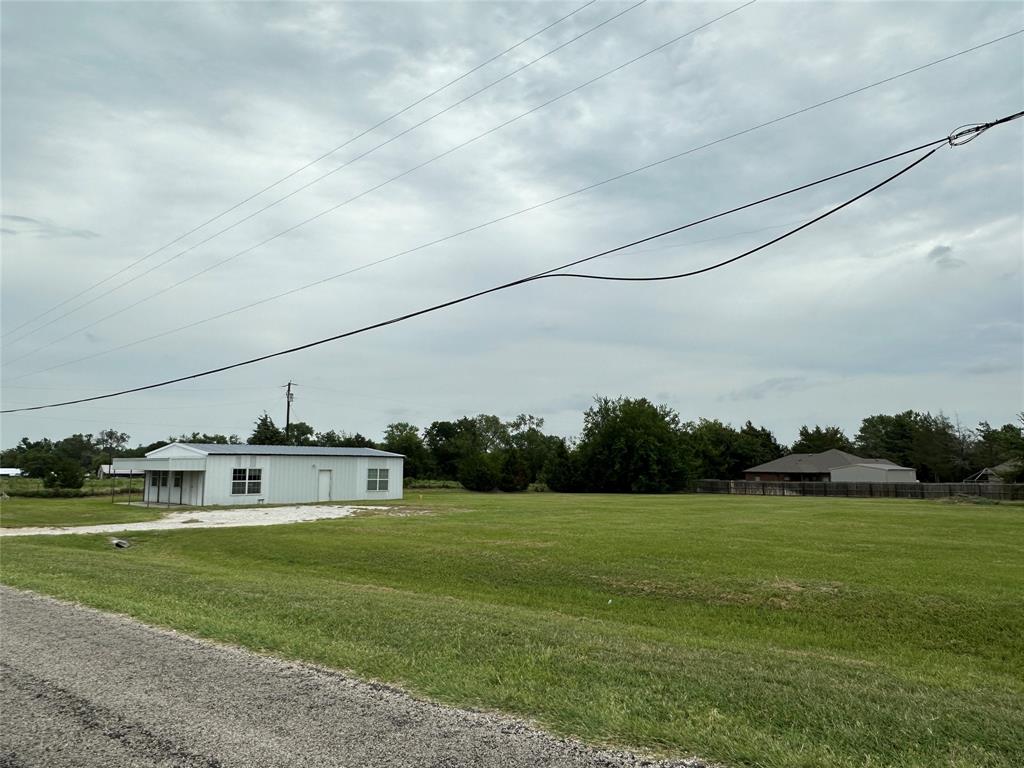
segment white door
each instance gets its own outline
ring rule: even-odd
[[[319,470],[318,477],[318,501],[328,501],[331,497],[331,470]]]

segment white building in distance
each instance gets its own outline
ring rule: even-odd
[[[191,506],[272,504],[332,501],[402,499],[404,456],[370,448],[334,448],[291,446],[172,443],[146,454],[145,458],[114,458],[113,469],[119,475],[126,471],[145,476],[144,500],[151,503],[182,504]]]

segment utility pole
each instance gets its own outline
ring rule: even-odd
[[[287,385],[286,402],[286,418],[285,435],[287,444],[291,444],[290,435],[290,417],[291,407],[294,395],[293,396],[292,389],[293,384],[290,380]]]

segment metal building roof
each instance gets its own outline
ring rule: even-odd
[[[380,458],[386,457],[399,458],[404,458],[404,455],[370,448],[348,447],[290,446],[268,445],[224,444],[175,443],[178,445],[194,449],[210,455],[240,455],[343,456]]]

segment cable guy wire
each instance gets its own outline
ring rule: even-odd
[[[484,296],[544,279],[567,278],[628,280],[633,281],[660,281],[682,279],[721,268],[791,236],[836,213],[890,183],[934,155],[941,145],[958,146],[951,135],[890,156],[738,207],[609,249],[527,277],[508,282],[408,313],[332,336],[234,363],[146,385],[79,399],[28,407],[1,410],[0,414],[40,410],[106,399],[158,388],[188,380],[204,377],[294,353],[376,330],[458,305]],[[565,270],[610,254],[678,232],[708,221],[725,216],[857,171],[929,147],[929,151],[900,170],[861,193],[803,224],[757,247],[729,259],[701,269],[689,272],[645,278],[618,278],[569,273]],[[1024,111],[987,123],[981,124],[956,132],[958,138],[983,132],[995,126],[1024,116]]]

